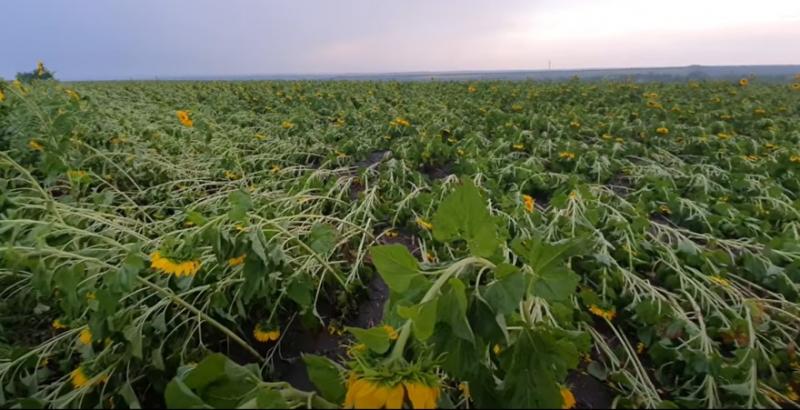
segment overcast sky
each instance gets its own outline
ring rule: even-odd
[[[40,58],[64,80],[86,79],[149,78],[167,76],[392,72],[443,70],[546,69],[550,60],[553,68],[625,67],[746,64],[800,64],[800,0],[524,0],[285,0],[0,0],[0,76],[10,78],[18,71],[33,69]]]

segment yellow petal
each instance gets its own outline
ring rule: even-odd
[[[386,409],[402,409],[405,393],[402,383],[397,385],[389,389],[389,393],[385,405]]]
[[[368,381],[364,381],[363,387],[356,393],[355,402],[355,408],[377,409],[384,407],[388,397],[389,389]]]
[[[408,397],[411,402],[414,409],[419,409],[436,408],[438,397],[438,389],[429,387],[419,383],[404,383],[406,389],[408,393]]]

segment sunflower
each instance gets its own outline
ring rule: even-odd
[[[563,151],[559,153],[559,158],[567,160],[572,160],[576,157],[575,153],[568,151]]]
[[[612,309],[613,310],[607,310],[603,309],[596,305],[592,304],[589,309],[590,312],[595,315],[609,321],[613,320],[616,316],[616,311]]]
[[[659,212],[664,215],[671,215],[672,213],[671,209],[665,204],[663,204],[659,206]]]
[[[477,88],[473,85],[469,85],[467,89],[468,93],[473,93],[477,92]]]
[[[262,343],[267,343],[273,341],[277,341],[280,337],[281,333],[279,329],[271,330],[264,330],[259,323],[259,325],[256,325],[253,331],[253,335],[256,340]]]
[[[738,83],[741,87],[745,87],[749,85],[749,80],[746,78],[741,78]]]
[[[92,344],[93,338],[93,336],[91,332],[88,327],[83,329],[82,329],[79,334],[78,340],[80,344],[87,346]]]
[[[44,65],[42,61],[38,61],[37,64],[37,71],[36,69],[37,75],[38,77],[42,77],[44,75],[45,71]]]
[[[570,409],[574,408],[576,404],[576,400],[573,394],[569,388],[561,386],[560,392],[562,399],[562,409]]]
[[[281,123],[281,127],[284,129],[292,129],[296,126],[293,122],[286,120]]]
[[[59,319],[55,319],[52,323],[51,326],[53,329],[57,331],[67,329],[67,326],[62,323]]]
[[[33,150],[34,151],[42,151],[44,150],[44,146],[36,140],[34,139],[33,139],[29,141],[28,145],[29,149]]]
[[[658,103],[657,101],[649,100],[648,99],[647,104],[648,108],[659,109],[663,108],[662,104]]]
[[[534,211],[535,204],[535,200],[532,196],[525,194],[523,196],[523,200],[524,206],[527,212],[530,213]]]
[[[201,265],[199,260],[191,260],[177,263],[161,255],[160,251],[155,251],[151,256],[151,268],[161,271],[167,274],[173,275],[177,277],[189,276],[194,277],[199,270]]]
[[[421,228],[425,230],[431,230],[433,227],[433,225],[425,220],[421,218],[417,218],[416,221],[417,225]]]
[[[78,170],[69,170],[67,173],[68,178],[71,180],[79,180],[83,179],[89,175],[86,171]]]
[[[791,89],[796,91],[800,91],[800,82],[796,83],[794,83],[791,85]],[[3,100],[1,99],[0,99],[1,102]]]
[[[493,345],[492,350],[495,355],[499,355],[502,353],[503,349],[501,345],[499,344],[494,344],[494,347]]]
[[[356,375],[352,374],[348,381],[348,388],[344,405],[345,408],[377,408],[398,409],[402,409],[405,394],[402,383],[392,386],[381,385],[373,381],[362,379],[358,379]]]
[[[574,121],[570,122],[570,127],[574,129],[578,129],[581,128],[581,123],[577,121]]]
[[[410,122],[404,118],[398,117],[393,120],[390,123],[391,126],[400,127],[408,127],[410,126]]]
[[[793,163],[800,163],[800,155],[792,155],[791,157],[790,155],[789,161]]]
[[[384,331],[388,334],[390,340],[397,340],[399,336],[398,332],[393,326],[389,325],[384,325],[383,327]]]
[[[229,267],[233,267],[241,265],[244,261],[247,255],[243,254],[239,256],[234,258],[230,258],[228,261],[228,265]]]
[[[87,385],[89,381],[89,378],[84,371],[82,367],[78,367],[70,373],[71,382],[74,388],[77,389],[81,388]]]
[[[239,175],[233,171],[225,170],[224,173],[225,178],[229,180],[234,180],[239,179]]]
[[[194,127],[193,126],[193,121],[190,119],[189,112],[184,110],[178,110],[180,111],[176,111],[176,115],[180,123],[184,126],[188,128]]]
[[[660,134],[661,135],[666,135],[669,133],[669,129],[665,127],[660,127],[656,129],[656,133]]]
[[[754,110],[754,114],[759,115],[764,115],[766,114],[766,110],[762,108],[757,108]]]
[[[438,386],[432,386],[414,381],[407,381],[390,385],[359,377],[355,374],[351,374],[347,383],[348,388],[344,404],[344,408],[374,408],[401,409],[406,399],[410,401],[412,409],[432,409],[437,407],[440,390]]]
[[[0,91],[0,102],[1,102],[5,101],[6,97],[5,94],[1,88]]]
[[[514,150],[519,151],[520,151],[524,150],[525,146],[524,144],[519,143],[517,144],[513,144],[512,147]]]

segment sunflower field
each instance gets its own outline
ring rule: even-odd
[[[258,408],[377,408],[798,407],[800,396],[800,76],[795,83],[767,84],[757,80],[676,83],[568,82],[147,82],[63,83],[35,78],[31,83],[0,82],[0,408]]]

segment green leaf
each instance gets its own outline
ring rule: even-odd
[[[129,382],[127,382],[120,388],[119,393],[125,401],[129,409],[141,409],[141,405],[136,394],[133,389]]]
[[[263,409],[288,409],[289,405],[280,393],[280,392],[270,389],[266,387],[262,387],[257,394],[256,398],[257,402],[257,407]]]
[[[408,307],[406,306],[398,306],[397,311],[399,316],[406,319],[412,320],[414,333],[415,337],[421,341],[427,340],[433,333],[436,323],[437,303],[438,299],[434,299],[418,305]]]
[[[310,233],[308,241],[309,246],[316,252],[323,255],[328,253],[335,247],[336,241],[336,232],[334,228],[327,224],[322,224],[318,223],[313,226]]]
[[[206,224],[207,223],[207,219],[201,214],[195,211],[191,211],[186,214],[186,221],[190,222],[196,226],[202,226]]]
[[[381,327],[377,327],[366,329],[350,327],[346,327],[347,331],[354,335],[357,340],[367,346],[371,350],[378,354],[382,354],[389,350],[390,344],[389,334]]]
[[[532,240],[515,240],[512,244],[512,249],[520,256],[531,266],[536,274],[541,274],[551,269],[563,267],[568,257],[576,256],[580,252],[584,241],[575,239],[568,240],[553,244],[548,243],[540,239],[534,239]]]
[[[448,324],[455,335],[465,340],[470,341],[474,341],[474,335],[467,318],[467,301],[465,289],[466,287],[462,281],[457,278],[451,278],[448,283],[449,286],[443,290],[442,296],[440,296],[439,305],[448,307],[445,309],[438,309],[439,322],[440,321]]]
[[[231,219],[238,220],[244,220],[249,210],[252,209],[253,204],[249,194],[241,190],[237,190],[229,194],[228,199],[230,205],[230,209],[228,215]]]
[[[418,262],[408,250],[402,245],[395,244],[391,245],[374,246],[370,248],[370,255],[379,273],[390,289],[396,292],[401,293],[407,290],[414,277],[419,276]]]
[[[184,380],[186,386],[192,389],[201,389],[222,378],[226,377],[225,371],[226,365],[229,359],[225,356],[218,353],[214,353],[205,358],[194,368],[187,374]]]
[[[208,404],[214,408],[221,409],[233,408],[243,401],[246,395],[254,389],[255,383],[249,383],[238,380],[226,379],[214,383],[202,390],[201,394]]]
[[[501,356],[501,364],[505,369],[506,378],[503,382],[503,393],[508,401],[507,405],[511,408],[561,408],[562,402],[560,387],[569,370],[575,368],[579,361],[579,348],[576,342],[589,347],[586,341],[574,334],[546,328],[523,330],[512,347],[511,353]]]
[[[496,225],[490,214],[486,203],[483,199],[478,189],[471,180],[467,179],[443,200],[433,218],[433,235],[438,241],[449,242],[461,239],[466,241],[470,250],[474,255],[484,257],[491,257],[500,244]]]
[[[523,297],[525,290],[525,286],[523,274],[513,265],[505,264],[499,264],[495,271],[495,276],[499,279],[488,285],[483,295],[483,297],[496,313],[505,315],[515,311]]]
[[[572,271],[565,268],[559,269],[551,268],[538,276],[535,280],[533,286],[533,294],[551,302],[568,300],[570,296],[575,293],[580,277]]]
[[[129,341],[131,350],[131,354],[135,357],[139,359],[143,359],[142,336],[139,328],[133,325],[128,325],[123,331],[123,335],[125,339]]]
[[[599,380],[604,381],[608,378],[608,371],[603,364],[596,361],[592,361],[587,367],[587,372],[591,375]]]
[[[180,380],[176,378],[168,383],[165,393],[165,399],[167,408],[174,409],[208,409],[213,408],[208,405]]]
[[[346,391],[338,368],[330,359],[320,356],[308,354],[304,354],[303,359],[306,365],[307,371],[310,379],[323,398],[334,403],[343,403]]]
[[[293,278],[287,287],[286,291],[288,296],[300,306],[303,311],[312,305],[313,298],[312,294],[315,289],[310,282],[311,279],[302,274]]]

